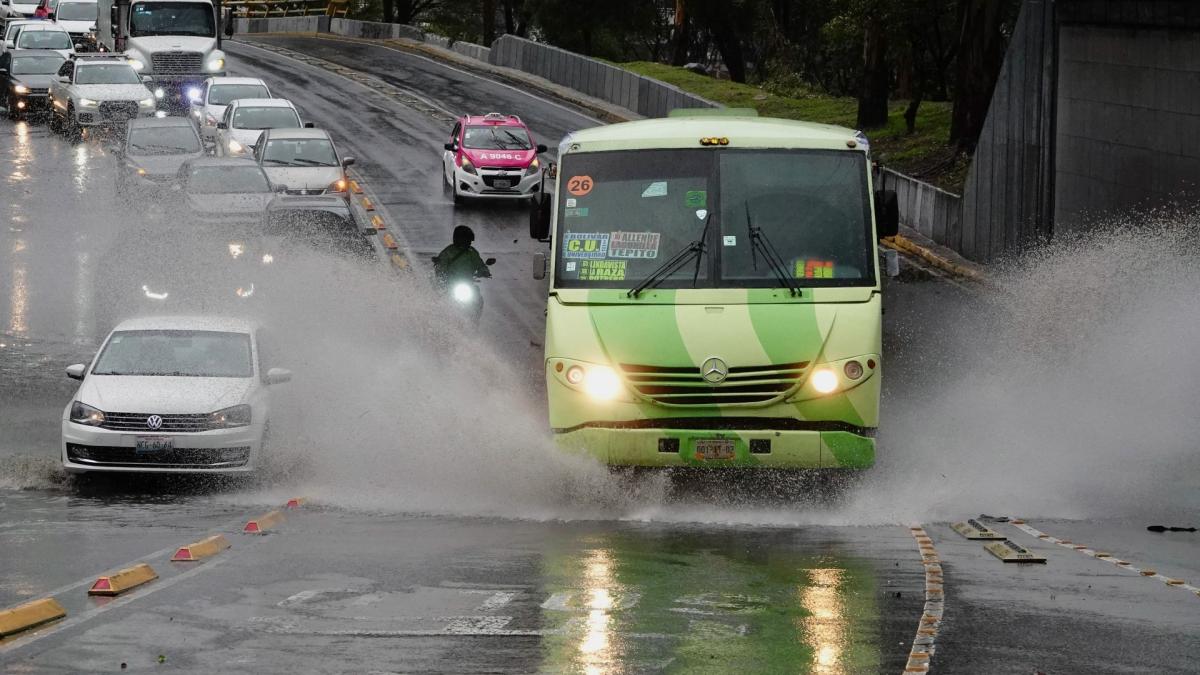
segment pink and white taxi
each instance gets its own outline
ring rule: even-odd
[[[530,199],[540,191],[542,167],[537,155],[547,151],[546,145],[535,144],[527,127],[517,116],[490,113],[482,116],[463,116],[456,121],[450,141],[444,145],[443,164],[443,183],[445,190],[452,193],[455,203],[470,198]]]

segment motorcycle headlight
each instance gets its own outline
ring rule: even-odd
[[[18,94],[27,94],[29,91],[28,87],[20,84],[16,84],[13,88],[13,91]]]
[[[95,107],[98,105],[98,101],[86,98],[80,98],[79,103],[80,107]]]
[[[207,66],[208,71],[213,72],[219,71],[223,69],[225,65],[225,60],[222,58],[215,58],[208,61]]]
[[[142,71],[145,67],[144,62],[138,59],[134,58],[128,58],[127,61],[135,71]]]
[[[101,426],[105,421],[105,414],[98,409],[78,401],[74,401],[69,416],[70,421],[79,424],[90,426]]]
[[[458,302],[464,304],[470,302],[474,299],[476,291],[471,284],[464,282],[459,282],[454,285],[452,289],[452,297]]]
[[[208,417],[209,427],[213,429],[232,428],[244,426],[248,426],[251,422],[251,407],[245,404],[241,404],[210,413]]]

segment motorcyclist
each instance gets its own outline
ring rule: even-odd
[[[433,259],[435,274],[439,282],[444,284],[452,280],[491,277],[489,268],[476,249],[472,246],[475,236],[471,227],[460,225],[453,230],[453,243],[445,248]]]

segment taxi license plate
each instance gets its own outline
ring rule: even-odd
[[[695,441],[695,458],[698,460],[730,460],[734,458],[735,454],[735,447],[734,440],[730,439],[702,439]]]
[[[510,188],[512,185],[512,181],[498,179],[494,181],[494,186],[497,188]]]
[[[173,450],[174,445],[173,438],[164,436],[140,436],[136,438],[135,452],[140,454],[149,453],[154,453]]]

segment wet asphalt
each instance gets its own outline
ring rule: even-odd
[[[740,486],[735,501],[693,485],[642,484],[589,467],[502,466],[493,456],[455,445],[492,442],[485,433],[470,434],[470,414],[448,415],[445,446],[417,450],[471,455],[461,470],[481,474],[468,481],[452,479],[380,440],[384,452],[330,463],[327,455],[347,450],[313,427],[297,437],[297,462],[253,482],[73,480],[56,471],[59,416],[74,390],[61,367],[88,359],[124,302],[129,281],[167,268],[190,280],[234,236],[177,222],[170,203],[126,204],[112,193],[114,156],[103,138],[71,146],[37,122],[0,123],[0,444],[0,608],[51,595],[68,608],[67,620],[0,644],[0,668],[6,672],[144,672],[164,669],[221,672],[772,672],[863,673],[903,671],[921,619],[926,586],[920,555],[909,528],[921,515],[851,496],[811,504],[800,489]],[[531,394],[487,398],[496,415],[513,417],[514,435],[537,422],[522,406],[538,408],[544,285],[531,279],[524,211],[502,205],[455,209],[439,188],[440,146],[450,127],[443,114],[496,109],[521,115],[548,146],[570,130],[597,123],[585,115],[411,55],[364,45],[289,36],[269,42],[373,75],[436,105],[411,106],[332,73],[250,45],[230,44],[233,73],[260,76],[338,141],[415,257],[436,253],[456,223],[474,227],[482,253],[501,259],[485,292],[481,357],[441,345],[421,359],[464,362],[501,361]],[[1200,596],[997,523],[995,529],[1048,558],[1045,565],[1006,565],[952,531],[940,511],[926,526],[945,570],[945,616],[934,643],[933,671],[952,673],[1184,673],[1200,671]],[[343,320],[363,335],[360,349],[372,353],[377,344],[422,342],[422,327],[403,320],[415,291],[380,260],[333,256],[319,250],[297,252],[271,297],[290,308],[320,285],[339,287],[292,326],[332,321],[329,306],[363,305]],[[896,400],[934,376],[939,325],[971,310],[981,292],[918,276],[888,285],[886,327],[890,366],[887,399]],[[1165,511],[1149,507],[1064,521],[1022,511],[1036,527],[1193,584],[1200,583],[1200,540],[1195,533],[1145,531]],[[84,594],[98,575],[137,563],[151,563],[160,579],[115,601]],[[240,534],[245,521],[302,494],[313,499],[267,537]],[[169,563],[174,548],[222,532],[233,547],[205,563]],[[353,372],[379,410],[418,404],[387,392],[405,389],[404,381],[373,382],[366,366]],[[456,407],[450,385],[423,395],[422,412]],[[370,411],[342,416],[347,447]],[[298,407],[332,404],[326,396],[298,397]],[[374,324],[360,314],[400,317]]]

